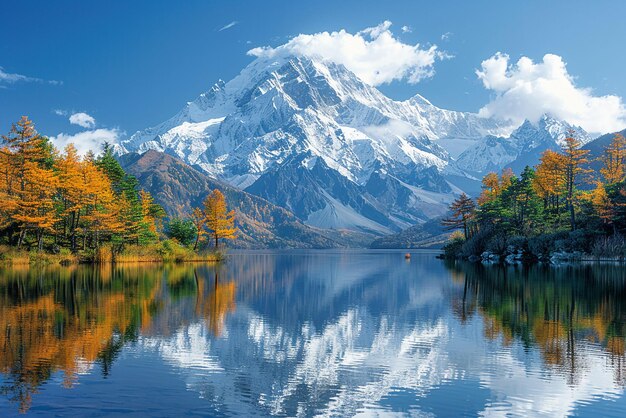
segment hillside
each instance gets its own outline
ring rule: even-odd
[[[231,207],[235,209],[237,222],[240,232],[240,238],[232,245],[241,248],[329,248],[353,245],[365,245],[372,239],[368,236],[334,231],[331,239],[331,232],[317,229],[305,225],[290,212],[256,196],[234,188],[212,178],[188,165],[176,158],[166,154],[151,150],[141,155],[132,153],[119,157],[120,163],[127,172],[137,177],[142,187],[153,195],[156,201],[163,206],[169,216],[178,216],[190,213],[193,207],[199,207],[209,191],[216,188],[222,191]]]

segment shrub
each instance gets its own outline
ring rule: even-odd
[[[556,241],[564,239],[567,235],[567,232],[559,232],[559,233],[539,235],[528,239],[528,247],[531,254],[538,258],[544,258],[549,256],[550,252],[554,251],[556,247],[555,246]]]
[[[463,243],[461,250],[461,255],[464,257],[468,257],[473,255],[480,256],[487,248],[487,244],[492,239],[493,233],[491,229],[485,229],[478,232],[471,237]]]
[[[574,251],[589,252],[591,249],[591,245],[594,241],[594,238],[586,231],[582,229],[578,229],[569,233],[569,239],[568,241],[569,251]]]
[[[507,240],[505,235],[499,233],[492,236],[488,241],[485,249],[497,255],[501,255],[505,254],[508,245]]]
[[[616,258],[623,258],[626,254],[626,241],[622,235],[617,234],[612,236],[606,237],[602,237],[596,240],[592,246],[591,253],[595,256],[600,258],[605,257]]]
[[[514,236],[507,239],[507,247],[512,247],[517,250],[521,250],[525,252],[529,252],[528,245],[528,240],[526,237],[522,236]]]
[[[462,246],[465,241],[463,234],[456,230],[455,232],[451,234],[448,241],[443,247],[444,255],[445,258],[455,258],[460,255]]]

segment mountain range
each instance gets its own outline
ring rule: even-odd
[[[170,213],[178,212],[178,205],[199,204],[202,187],[219,187],[229,191],[230,197],[252,224],[256,218],[244,208],[260,203],[270,211],[284,211],[283,219],[312,239],[305,246],[332,246],[350,244],[353,237],[374,237],[394,233],[443,215],[451,201],[462,192],[474,194],[480,189],[480,178],[488,171],[510,167],[517,171],[527,165],[535,165],[542,150],[558,147],[570,131],[585,145],[592,139],[583,129],[545,115],[537,122],[526,121],[520,126],[470,113],[440,109],[419,94],[405,101],[392,100],[341,65],[315,58],[295,56],[258,58],[228,83],[220,81],[165,122],[138,132],[116,146],[127,169],[138,170],[140,181],[152,191],[157,183],[156,197]],[[189,179],[178,180],[182,189],[196,185],[192,198],[180,190],[168,194],[166,179],[158,176],[164,166],[187,172]],[[268,240],[276,246],[293,246],[294,236],[274,233]],[[169,173],[167,181],[176,181],[177,174]],[[149,159],[142,161],[139,155],[149,152]],[[350,238],[336,240],[337,232]],[[159,153],[174,157],[171,161]]]

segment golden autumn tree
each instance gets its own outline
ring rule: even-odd
[[[82,170],[82,164],[78,152],[73,144],[69,144],[64,151],[56,163],[59,186],[58,190],[60,199],[63,234],[65,238],[70,240],[70,245],[73,252],[76,248],[76,237],[81,217],[81,212],[85,204],[86,195],[84,178]]]
[[[82,181],[82,188],[84,195],[83,205],[84,209],[81,226],[84,236],[88,235],[93,247],[99,247],[101,239],[104,234],[109,235],[117,233],[121,234],[124,230],[124,225],[121,219],[121,213],[122,207],[119,202],[112,189],[111,183],[105,173],[98,168],[91,159],[86,159],[81,163],[80,170]]]
[[[52,149],[46,138],[40,135],[35,129],[34,125],[25,115],[18,123],[13,125],[9,135],[2,136],[5,146],[2,150],[3,158],[7,165],[2,169],[5,179],[2,183],[4,199],[0,200],[0,211],[5,219],[5,223],[12,223],[17,229],[19,234],[17,243],[18,249],[22,246],[28,232],[34,232],[38,248],[42,249],[44,234],[52,231],[57,218],[54,206],[57,179],[51,167],[53,158]]]
[[[568,209],[570,217],[570,227],[573,231],[576,226],[576,219],[575,215],[577,186],[579,182],[581,174],[590,172],[583,166],[588,163],[587,155],[591,151],[580,148],[581,143],[570,135],[565,140],[565,144],[563,148],[565,164],[565,174],[566,208]]]
[[[17,213],[12,216],[20,226],[20,238],[18,242],[18,249],[22,244],[27,232],[31,231],[35,233],[38,250],[42,250],[44,234],[53,231],[57,218],[54,206],[54,200],[56,192],[57,179],[52,170],[45,168],[34,162],[27,162],[23,184],[23,186],[18,192],[19,197],[17,207]]]
[[[141,214],[142,239],[146,242],[158,239],[158,233],[162,226],[161,221],[165,214],[163,208],[155,202],[151,194],[143,189],[139,191],[139,195]]]
[[[17,178],[14,165],[12,162],[13,154],[8,147],[2,147],[0,150],[0,230],[7,230],[13,225],[14,221],[12,217],[17,208],[17,198],[16,194]]]
[[[478,199],[478,203],[482,205],[489,202],[493,202],[498,196],[500,189],[500,181],[496,172],[490,172],[484,176],[482,182],[483,190],[481,194]]]
[[[514,176],[513,170],[510,168],[505,168],[504,170],[503,168],[500,178],[500,189],[502,190],[506,189],[512,184],[512,180]]]
[[[537,166],[533,180],[533,188],[535,192],[543,201],[545,210],[550,210],[555,213],[557,225],[560,222],[561,200],[565,192],[565,166],[566,162],[563,155],[551,150],[546,150],[540,158],[540,162]]]
[[[481,204],[489,203],[495,201],[503,191],[507,189],[511,184],[514,174],[511,168],[505,168],[499,177],[497,173],[493,172],[488,173],[482,180],[483,190],[478,199],[478,203]]]
[[[197,251],[198,245],[206,234],[206,228],[205,230],[206,221],[206,217],[203,210],[199,208],[195,208],[192,213],[190,218],[192,222],[196,229],[196,236],[193,249]]]
[[[626,176],[625,162],[626,154],[626,139],[623,135],[619,134],[615,134],[611,142],[605,149],[601,159],[603,166],[600,170],[600,173],[607,184],[615,184],[624,180]]]
[[[204,204],[205,226],[210,232],[214,239],[216,249],[218,248],[220,239],[227,239],[231,240],[236,238],[237,234],[237,230],[234,224],[235,218],[234,210],[228,211],[226,201],[224,196],[217,188],[205,198]]]
[[[615,234],[615,225],[614,221],[616,214],[616,205],[610,199],[605,186],[603,183],[597,180],[595,189],[590,192],[587,196],[588,200],[590,201],[595,212],[605,225],[612,225]]]
[[[461,195],[450,204],[449,209],[451,212],[451,216],[442,220],[442,224],[449,229],[463,229],[465,240],[471,237],[475,231],[474,224],[476,213],[476,206],[473,200],[463,192]]]

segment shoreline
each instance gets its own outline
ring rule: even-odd
[[[24,251],[25,252],[13,252],[6,254],[0,254],[0,267],[23,266],[49,266],[60,265],[60,266],[89,265],[157,263],[165,264],[174,263],[217,263],[225,260],[227,256],[223,253],[214,253],[203,255],[191,255],[187,254],[175,256],[163,255],[165,256],[129,254],[121,254],[114,257],[88,258],[77,255],[42,253],[32,253]]]
[[[599,264],[605,264],[626,265],[626,257],[599,257],[587,254],[576,255],[571,253],[563,253],[551,254],[550,256],[542,258],[530,257],[525,257],[510,259],[510,256],[471,256],[467,257],[459,256],[448,257],[443,252],[438,254],[437,258],[446,261],[463,261],[471,263],[479,263],[485,265],[527,266],[532,265],[557,266],[566,265]]]

